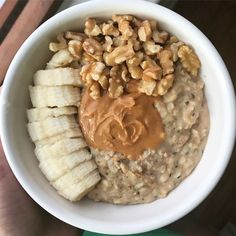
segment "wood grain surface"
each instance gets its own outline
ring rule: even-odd
[[[55,0],[32,0],[28,2],[10,30],[4,40],[0,46],[0,68],[1,66],[0,75],[0,85],[3,80],[6,72],[15,54],[19,48],[25,40],[38,26],[41,22],[51,6]]]

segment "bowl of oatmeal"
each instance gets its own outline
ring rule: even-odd
[[[1,136],[5,153],[12,170],[21,184],[33,199],[54,216],[72,225],[95,232],[115,234],[128,234],[142,232],[165,226],[186,214],[199,204],[211,191],[221,176],[228,162],[233,145],[235,133],[235,110],[234,95],[229,75],[221,58],[214,47],[198,29],[185,19],[173,12],[160,6],[142,1],[128,1],[121,5],[115,0],[107,2],[100,0],[75,6],[64,11],[51,18],[36,30],[23,45],[15,57],[8,71],[3,87],[1,103]]]

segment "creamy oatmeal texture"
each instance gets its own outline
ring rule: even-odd
[[[209,124],[209,116],[206,101],[203,94],[203,82],[198,78],[192,79],[190,75],[183,71],[182,66],[178,66],[175,73],[175,82],[169,93],[163,96],[163,98],[155,103],[155,107],[161,114],[166,133],[166,138],[164,143],[156,150],[146,150],[137,161],[129,160],[120,154],[109,152],[103,152],[91,149],[102,177],[101,181],[89,195],[89,197],[97,201],[105,201],[117,204],[130,204],[150,202],[158,198],[163,198],[185,178],[191,173],[198,163],[202,155],[208,134]]]
[[[146,203],[164,197],[187,177],[194,170],[201,158],[207,139],[210,124],[207,104],[204,94],[204,84],[199,75],[200,61],[192,48],[162,29],[156,21],[142,19],[129,15],[113,15],[111,19],[105,21],[89,18],[85,22],[84,33],[78,32],[67,32],[59,34],[57,38],[58,42],[50,42],[49,49],[55,53],[47,64],[46,69],[37,71],[34,76],[34,86],[29,87],[31,99],[34,108],[28,110],[28,128],[30,136],[35,145],[35,153],[39,161],[39,166],[46,177],[59,194],[71,201],[77,201],[86,195],[91,199],[118,204],[129,204]]]

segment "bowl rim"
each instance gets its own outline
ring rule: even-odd
[[[35,30],[23,44],[16,54],[6,74],[2,89],[0,103],[0,131],[3,148],[8,162],[15,176],[25,190],[31,197],[36,202],[43,208],[51,214],[63,221],[74,226],[88,230],[101,233],[120,234],[128,234],[144,232],[166,225],[182,217],[193,209],[205,199],[219,181],[229,161],[232,150],[233,149],[236,130],[236,110],[234,90],[230,76],[222,59],[213,45],[202,32],[186,19],[173,11],[162,6],[142,0],[130,0],[126,3],[144,4],[153,8],[160,9],[172,17],[177,18],[185,25],[191,25],[192,29],[201,39],[214,57],[220,67],[221,72],[224,76],[228,94],[231,99],[229,101],[229,112],[228,125],[232,126],[229,132],[229,138],[225,148],[226,151],[224,161],[221,168],[211,181],[206,182],[205,187],[196,199],[194,199],[188,207],[187,205],[179,211],[175,213],[160,225],[155,219],[149,221],[142,224],[137,224],[133,226],[126,225],[115,231],[112,227],[105,223],[102,226],[98,224],[93,220],[91,220],[91,224],[87,223],[84,225],[76,224],[62,215],[61,215],[59,211],[53,208],[37,195],[37,193],[32,190],[31,186],[26,183],[23,175],[21,175],[19,166],[14,161],[13,155],[9,147],[8,130],[5,124],[7,118],[4,111],[7,105],[4,102],[7,98],[9,91],[10,85],[13,81],[13,72],[18,66],[20,59],[28,47],[28,43],[34,39],[36,35],[45,30],[49,25],[49,29],[53,23],[67,15],[74,13],[78,9],[91,7],[96,8],[96,4],[104,4],[108,2],[105,0],[95,0],[79,4],[66,9],[50,18]],[[109,0],[109,4],[117,3],[117,0]]]

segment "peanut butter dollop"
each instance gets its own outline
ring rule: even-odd
[[[87,88],[82,97],[79,113],[79,121],[87,144],[100,150],[112,150],[123,154],[127,156],[127,158],[136,159],[146,148],[155,149],[161,144],[164,139],[164,130],[161,118],[158,112],[153,106],[154,99],[153,97],[138,93],[131,93],[120,97],[116,99],[111,98],[107,95],[104,95],[96,100],[93,100],[90,96]]]

